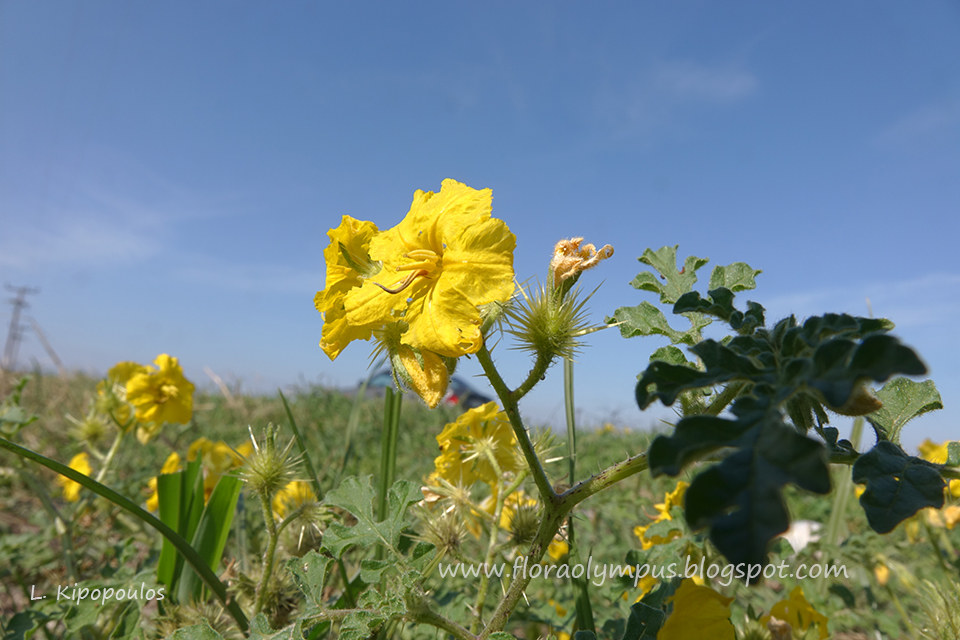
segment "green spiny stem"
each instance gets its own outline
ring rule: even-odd
[[[105,476],[119,448],[125,432],[123,430],[119,430],[109,450],[104,459],[101,467],[95,479],[95,482],[102,483]]]
[[[268,537],[260,579],[256,591],[256,600],[254,613],[258,614],[263,610],[269,588],[269,580],[273,571],[276,549],[279,535],[271,504],[271,497],[265,492],[261,492],[259,496],[262,511],[267,530]]]
[[[518,401],[524,397],[534,386],[542,380],[547,370],[552,362],[552,358],[546,356],[538,353],[533,366],[528,374],[527,378],[514,390],[509,392],[514,401]]]
[[[573,374],[573,361],[569,358],[564,358],[564,393],[567,434],[567,445],[569,476],[568,480],[571,485],[575,482],[576,474],[576,459],[577,455]],[[589,593],[589,582],[582,576],[572,579],[576,595],[575,600],[577,629],[595,631],[595,627]],[[569,554],[568,563],[579,559],[579,550],[576,543],[574,523],[572,517],[567,519],[567,535],[569,546]],[[571,570],[571,576],[575,575]]]
[[[490,353],[485,343],[477,353],[477,357],[487,377],[501,401],[504,410],[513,428],[522,452],[536,484],[542,501],[546,504],[555,504],[558,496],[551,485],[519,414],[518,399],[507,387],[494,364]]]
[[[620,481],[647,469],[648,465],[646,453],[642,453],[633,456],[611,466],[578,483],[559,496],[559,501],[566,511],[571,510],[576,504]]]
[[[493,562],[496,552],[500,523],[506,499],[510,494],[505,491],[501,491],[497,494],[487,551],[484,560],[484,566],[489,566]],[[485,570],[481,576],[475,607],[475,620],[472,626],[473,632],[478,632],[482,624],[482,613],[487,594],[489,583],[489,575]],[[491,465],[498,479],[502,477],[501,469],[491,449],[484,449],[487,460]]]

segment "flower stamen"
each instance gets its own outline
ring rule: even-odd
[[[386,292],[392,294],[396,294],[401,292],[411,285],[418,276],[427,276],[429,272],[421,269],[421,270],[412,272],[403,280],[396,284],[392,289],[374,281],[374,284],[382,289]]]

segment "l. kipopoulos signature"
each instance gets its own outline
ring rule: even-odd
[[[135,586],[123,587],[95,587],[83,586],[78,583],[70,585],[57,585],[56,601],[64,600],[79,603],[86,600],[97,602],[102,606],[108,602],[134,600],[142,601],[163,600],[165,596],[165,587],[153,588],[142,582],[139,588]],[[35,585],[31,585],[30,600],[42,600],[48,596],[36,592]]]

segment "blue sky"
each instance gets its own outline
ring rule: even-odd
[[[205,366],[248,389],[265,390],[302,381],[352,387],[365,372],[369,345],[354,343],[332,364],[317,346],[322,325],[311,298],[323,286],[326,233],[346,213],[387,229],[403,219],[416,189],[438,190],[444,177],[494,191],[494,215],[506,221],[519,240],[514,266],[519,279],[542,277],[554,242],[570,235],[615,245],[616,255],[582,279],[587,287],[604,282],[591,307],[598,323],[616,308],[650,299],[629,286],[644,248],[680,244],[680,254],[710,257],[711,265],[743,260],[764,271],[751,298],[767,306],[769,319],[843,311],[891,317],[901,338],[922,354],[947,408],[917,421],[904,440],[956,438],[960,379],[955,333],[960,275],[954,256],[960,222],[960,9],[955,2],[647,3],[327,3],[311,2],[95,3],[91,2],[0,3],[0,280],[42,288],[30,310],[68,367],[101,372],[118,360],[150,361],[161,351],[179,356],[192,380],[208,385]],[[585,422],[647,426],[660,413],[641,414],[632,401],[635,377],[661,340],[621,340],[616,330],[593,334],[576,367],[577,397]],[[523,407],[537,422],[562,423],[559,367]],[[527,363],[503,341],[494,355],[516,381]],[[27,336],[19,361],[49,363],[35,337]],[[476,362],[466,361],[461,373],[477,374]]]

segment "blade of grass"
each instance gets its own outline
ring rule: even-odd
[[[212,571],[219,565],[233,519],[237,502],[243,483],[237,476],[225,475],[220,478],[209,499],[191,539],[193,547]],[[203,584],[196,573],[186,569],[181,576],[179,588],[179,602],[200,599]]]
[[[576,432],[574,406],[573,361],[569,358],[564,358],[564,394],[567,435],[568,463],[569,473],[569,483],[572,487],[576,480]],[[577,578],[571,577],[575,591],[575,602],[576,626],[577,630],[595,631],[595,627],[589,593],[589,583],[585,576]],[[579,550],[576,544],[573,519],[571,515],[567,520],[567,533],[569,548],[568,562],[579,561]],[[571,576],[576,575],[571,564]]]
[[[315,496],[318,501],[322,499],[323,494],[318,475],[311,459],[305,442],[297,425],[287,401],[282,391],[278,389],[278,393],[282,402],[289,421],[302,456],[302,459],[313,486]]]
[[[78,483],[121,508],[157,531],[172,543],[215,595],[245,633],[249,627],[249,622],[237,603],[232,599],[228,598],[225,586],[184,538],[157,518],[140,507],[130,499],[61,463],[0,437],[0,447],[5,449],[21,457],[35,462]]]
[[[387,519],[388,499],[388,492],[394,481],[395,473],[400,410],[402,395],[387,386],[385,396],[384,421],[381,442],[381,467],[378,482],[378,502],[377,517],[380,521]],[[385,551],[382,546],[377,546],[376,557],[381,560]]]

